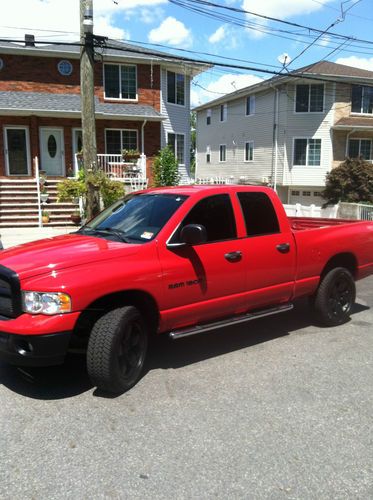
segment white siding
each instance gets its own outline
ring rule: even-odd
[[[171,132],[173,133],[185,135],[185,165],[188,172],[190,160],[189,156],[190,148],[190,77],[185,74],[185,105],[183,106],[170,103],[167,102],[167,72],[166,68],[161,68],[161,112],[166,118],[161,125],[161,147],[164,147],[167,143],[167,133]]]
[[[286,114],[286,128],[282,129],[283,139],[283,143],[285,148],[284,153],[287,159],[284,163],[283,184],[291,186],[324,186],[326,173],[331,170],[333,157],[332,148],[332,131],[334,107],[334,84],[325,83],[324,104],[325,112],[321,113],[295,113],[295,85],[288,84],[286,92],[287,92],[289,105]],[[293,146],[294,138],[310,138],[321,139],[321,166],[293,166]]]
[[[211,124],[207,126],[206,121],[207,113],[205,109],[197,113],[197,177],[224,176],[233,176],[236,181],[243,176],[251,182],[261,182],[262,177],[270,177],[272,168],[271,162],[272,154],[274,95],[272,91],[256,94],[255,114],[246,116],[246,97],[228,102],[227,111],[227,119],[224,123],[220,121],[220,104],[211,108]],[[245,162],[245,142],[254,141],[254,161]],[[226,163],[219,162],[219,144],[227,144],[227,154]],[[206,145],[211,147],[211,163],[206,163]]]

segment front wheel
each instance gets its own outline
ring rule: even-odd
[[[340,267],[333,269],[326,274],[322,280],[316,293],[314,304],[314,308],[317,316],[321,323],[327,326],[336,326],[344,323],[348,321],[352,308],[355,302],[356,294],[356,286],[352,275],[347,269]]]
[[[126,391],[136,384],[142,374],[147,350],[148,338],[146,326],[137,308],[130,306],[125,306],[108,312],[98,319],[93,328],[89,340],[87,352],[87,370],[93,384],[105,391],[115,393],[121,393]]]

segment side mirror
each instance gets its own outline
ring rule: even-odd
[[[203,225],[197,224],[190,224],[183,227],[180,234],[180,239],[181,243],[184,243],[191,246],[201,244],[207,242],[207,234],[206,229]]]

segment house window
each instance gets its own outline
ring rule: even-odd
[[[321,196],[321,192],[317,191],[314,191],[313,194],[314,197],[321,197],[322,195]]]
[[[357,158],[361,157],[366,160],[372,159],[372,140],[368,139],[350,139],[348,146],[348,156],[351,158]]]
[[[303,138],[294,140],[294,145],[293,164],[297,166],[320,166],[321,160],[321,139],[316,139]]]
[[[206,114],[206,125],[210,125],[211,123],[211,109],[207,109]]]
[[[324,84],[302,84],[296,86],[296,112],[322,112],[324,108]]]
[[[310,197],[311,196],[311,192],[309,191],[304,191],[303,190],[302,195],[306,197]]]
[[[122,65],[104,64],[104,76],[105,98],[136,100],[137,98],[137,67],[134,65]]]
[[[138,150],[137,130],[105,129],[106,149],[106,154],[122,154],[123,149],[127,149]]]
[[[168,71],[167,72],[167,101],[174,104],[181,105],[185,106],[185,75]]]
[[[248,96],[246,99],[246,116],[253,115],[255,112],[255,96]]]
[[[206,163],[210,163],[211,161],[211,150],[209,144],[206,148]]]
[[[351,111],[354,113],[373,114],[373,87],[361,86],[352,86],[352,99]]]
[[[220,145],[219,148],[219,161],[221,162],[225,162],[226,160],[226,145]]]
[[[252,141],[250,141],[245,143],[245,161],[253,161],[254,146],[254,142]]]
[[[291,195],[294,196],[300,196],[300,191],[296,190],[292,190],[294,191],[291,191]]]
[[[225,122],[227,119],[227,104],[224,104],[220,105],[220,122]]]
[[[173,152],[176,158],[177,158],[178,164],[183,165],[185,164],[185,157],[184,153],[185,149],[184,144],[184,135],[182,134],[168,133],[168,144]]]
[[[3,69],[4,65],[3,59],[0,58],[0,71]]]

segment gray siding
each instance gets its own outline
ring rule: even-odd
[[[334,84],[325,83],[324,103],[325,111],[321,113],[295,113],[295,84],[292,83],[278,87],[278,106],[276,106],[276,91],[272,89],[255,94],[255,115],[245,116],[247,96],[228,102],[227,122],[220,122],[220,106],[211,107],[211,125],[206,125],[207,108],[197,112],[197,177],[232,176],[236,182],[243,176],[250,182],[264,182],[267,177],[271,183],[276,170],[276,184],[291,186],[324,186],[325,175],[332,168],[332,131],[334,108]],[[294,138],[321,138],[321,167],[293,167],[293,146]],[[254,161],[244,162],[245,143],[249,141],[254,141]],[[227,148],[227,162],[219,162],[219,144],[225,144]],[[206,146],[211,148],[211,163],[206,162]],[[278,122],[276,133],[274,129],[275,119]],[[274,139],[277,135],[277,155]]]
[[[167,69],[162,67],[161,72],[161,114],[167,118],[162,122],[161,129],[161,147],[164,147],[167,143],[167,133],[184,134],[185,138],[185,167],[189,173],[190,153],[189,155],[190,147],[190,77],[185,74],[185,105],[183,106],[170,103],[167,102]],[[182,72],[182,67],[179,71]]]
[[[211,125],[206,125],[206,110],[198,111],[197,116],[197,177],[224,176],[232,176],[236,181],[241,177],[245,177],[252,182],[261,182],[262,177],[267,177],[271,175],[274,97],[272,90],[255,95],[255,114],[246,116],[246,97],[228,102],[226,122],[220,122],[220,106],[216,106],[211,109]],[[253,161],[245,161],[245,142],[254,141],[254,156]],[[226,144],[227,154],[226,162],[219,162],[219,148],[220,144]],[[211,163],[206,163],[206,145],[211,147]]]

